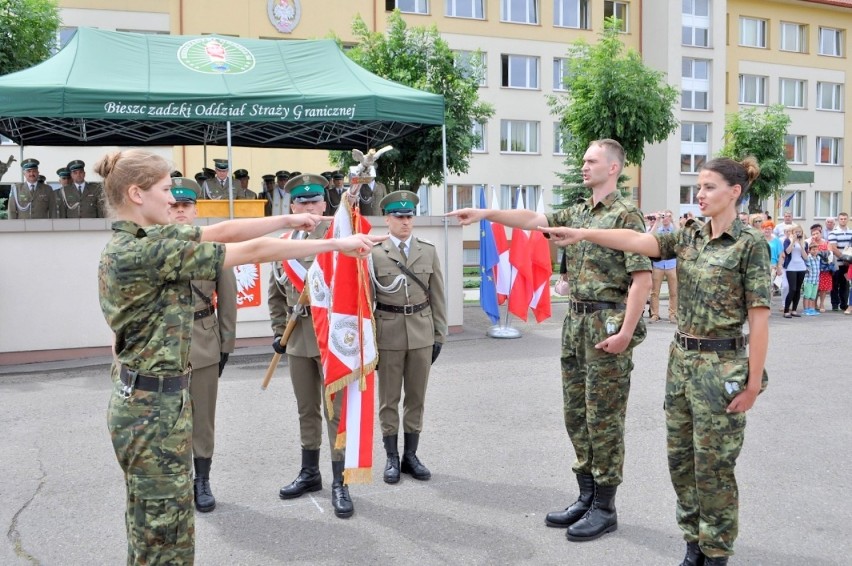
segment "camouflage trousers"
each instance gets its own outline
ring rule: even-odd
[[[194,519],[191,462],[192,415],[189,389],[174,393],[160,393],[135,390],[126,400],[122,394],[115,366],[113,372],[114,385],[108,408],[108,426],[116,456],[125,476],[127,498],[125,515],[128,544],[128,565],[192,565],[194,560]]]
[[[607,310],[586,314],[568,313],[563,328],[561,361],[565,426],[575,451],[576,459],[572,468],[575,474],[591,474],[598,485],[617,486],[623,481],[624,445],[624,427],[630,383],[630,374],[633,368],[632,348],[644,339],[645,329],[641,322],[630,345],[624,352],[614,355],[594,347],[606,338],[606,320],[612,317],[615,311]],[[623,318],[623,310],[617,317]]]
[[[664,408],[666,415],[668,461],[671,479],[677,497],[676,518],[687,542],[698,542],[705,555],[715,557],[733,555],[733,545],[738,533],[738,489],[734,471],[736,460],[742,448],[746,419],[746,413],[726,413],[726,408],[739,391],[745,388],[748,375],[748,359],[745,351],[715,352],[687,351],[672,343],[668,367]]]

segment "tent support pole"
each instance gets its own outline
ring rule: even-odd
[[[448,279],[449,269],[449,244],[448,240],[449,232],[448,227],[449,219],[446,215],[447,211],[447,178],[448,174],[447,159],[447,138],[446,125],[442,123],[442,157],[443,163],[442,220],[444,228],[444,289],[449,289]]]
[[[227,138],[227,154],[229,173],[231,177],[228,181],[229,191],[229,218],[233,220],[235,216],[234,211],[234,200],[233,177],[232,173],[233,169],[232,152],[231,122],[227,120],[226,124]]]

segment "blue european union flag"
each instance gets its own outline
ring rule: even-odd
[[[500,317],[497,299],[496,284],[494,278],[494,267],[500,262],[490,222],[486,220],[480,220],[480,272],[481,276],[480,291],[480,305],[492,322],[496,324]],[[485,190],[482,186],[480,193],[479,208],[485,209]]]

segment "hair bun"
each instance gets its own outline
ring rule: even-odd
[[[94,171],[104,179],[108,177],[114,169],[116,164],[121,157],[122,153],[120,150],[116,152],[113,152],[106,155],[94,165]]]
[[[754,156],[748,156],[741,161],[741,165],[745,168],[748,182],[750,186],[758,177],[760,173],[760,167],[757,160]]]

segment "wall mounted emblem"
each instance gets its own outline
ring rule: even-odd
[[[281,33],[290,33],[299,25],[301,14],[301,7],[300,0],[268,0],[267,7],[268,17],[273,26]]]

